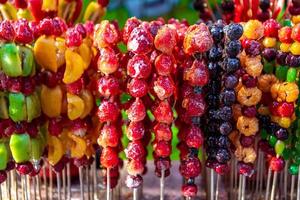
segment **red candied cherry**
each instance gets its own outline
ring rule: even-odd
[[[15,169],[16,164],[15,161],[11,160],[12,161],[8,161],[7,165],[5,170],[7,171],[11,171],[11,170]]]
[[[76,30],[81,34],[82,38],[85,38],[87,36],[87,32],[84,25],[80,23],[75,25],[75,30]]]
[[[27,0],[15,0],[13,1],[16,8],[19,9],[26,9],[27,7]]]
[[[244,108],[243,106],[242,112],[244,116],[251,118],[256,116],[256,107],[255,106],[251,106],[249,107],[245,106]]]
[[[30,173],[31,173],[32,169],[33,171],[33,166],[31,162],[27,161],[28,162],[18,163],[16,164],[16,168],[17,172],[21,175],[26,175]]]
[[[32,42],[34,38],[33,33],[29,26],[28,21],[24,19],[18,19],[14,24],[14,29],[16,34],[15,41],[19,43],[27,44]]]
[[[203,23],[199,24],[196,24],[189,27],[186,31],[183,43],[184,52],[189,55],[192,55],[196,53],[202,53],[207,51],[212,47],[213,43],[213,39],[207,26]]]
[[[239,139],[242,146],[246,148],[251,146],[253,145],[255,141],[255,137],[254,135],[248,136],[246,136],[242,134],[240,137],[240,139]]]
[[[141,24],[141,21],[135,17],[132,17],[128,19],[125,24],[123,30],[123,42],[126,43],[127,43],[129,37],[133,29],[137,27]]]
[[[143,179],[140,175],[134,176],[128,175],[126,178],[125,183],[128,188],[137,188],[143,183]]]
[[[107,20],[103,20],[99,25],[96,25],[94,35],[95,44],[99,47],[97,48],[102,48],[110,46],[115,45],[119,42],[120,38],[120,35],[117,24],[111,23]]]
[[[56,86],[58,82],[59,79],[57,79],[56,74],[53,72],[46,70],[48,71],[44,71],[42,77],[43,75],[42,79],[42,83],[43,83],[48,87],[52,88]]]
[[[201,147],[203,143],[203,134],[202,130],[199,127],[195,126],[191,126],[193,127],[189,127],[188,132],[187,130],[185,140],[187,145],[191,148],[195,148],[197,149]]]
[[[81,45],[82,41],[82,35],[74,28],[69,28],[66,33],[66,43],[67,47],[77,47]]]
[[[128,51],[130,51],[136,54],[146,54],[152,51],[153,49],[153,38],[150,32],[144,26],[140,25],[132,30],[128,39],[127,46]]]
[[[171,124],[173,121],[173,114],[172,109],[168,101],[164,100],[166,101],[161,101],[156,105],[154,106],[153,110],[153,114],[155,118],[155,120],[161,123]]]
[[[252,163],[248,163],[240,162],[238,164],[238,169],[239,173],[248,177],[252,177],[252,174],[253,176],[255,172],[254,167]]]
[[[8,89],[11,93],[12,92],[16,93],[21,91],[22,89],[23,83],[23,79],[19,77],[15,78],[8,78],[7,87],[8,85]]]
[[[145,106],[140,98],[136,98],[136,100],[134,101],[126,112],[127,112],[128,118],[131,121],[136,122],[141,121],[145,118],[146,114],[146,110]]]
[[[283,158],[281,157],[272,157],[270,161],[269,169],[270,168],[272,170],[276,172],[278,172],[282,170],[283,170],[284,166],[285,166],[285,162]]]
[[[151,67],[152,69],[151,63],[148,57],[144,55],[135,55],[128,61],[127,68],[127,73],[130,77],[135,78],[141,79],[145,79],[149,77],[151,73]]]
[[[279,117],[291,117],[293,115],[294,111],[294,104],[292,103],[284,102],[280,102],[276,109],[276,113],[277,113]]]
[[[161,140],[163,141],[155,141],[153,145],[153,147],[155,154],[159,157],[166,158],[164,157],[169,157],[171,154],[172,148],[170,142],[168,142]]]
[[[170,157],[166,157],[168,158],[158,158],[154,160],[155,165],[156,169],[161,170],[159,171],[164,170],[170,169],[171,165],[171,162]],[[157,156],[156,154],[155,156]]]
[[[300,42],[300,24],[296,24],[293,28],[291,38],[292,36],[292,39],[298,42]]]
[[[38,25],[39,29],[40,35],[45,35],[49,36],[52,35],[55,27],[54,28],[53,20],[49,18],[44,18],[44,19],[40,21],[39,26]]]
[[[29,95],[33,93],[34,92],[36,83],[35,84],[35,79],[30,77],[31,78],[25,78],[28,80],[24,81],[23,82],[22,89],[22,93],[28,96]]]
[[[142,162],[139,160],[130,160],[127,164],[127,166],[126,166],[128,174],[134,176],[138,175],[143,173],[144,169],[144,165],[143,162]]]
[[[181,91],[180,91],[183,98],[187,98],[188,97],[194,93],[194,88],[190,85],[185,82],[181,87]]]
[[[87,130],[88,125],[85,120],[78,118],[80,119],[72,120],[69,124],[71,128],[70,129],[73,133],[74,134],[78,136],[82,136],[81,137],[85,136],[85,134]]]
[[[107,7],[109,3],[109,0],[98,0],[98,4],[99,4],[103,7]]]
[[[111,169],[110,168],[116,167],[119,163],[118,153],[117,150],[111,147],[106,147],[105,149],[104,147],[101,153],[100,162],[101,160],[101,165],[103,165],[103,167]]]
[[[98,140],[98,144],[103,147],[108,147],[106,146],[113,147],[117,147],[118,145],[120,134],[117,129],[115,125],[111,124],[105,124],[103,128],[101,130]]]
[[[128,86],[128,90],[130,94],[130,95],[136,98],[142,97],[146,95],[148,91],[148,86],[146,81],[142,79],[132,79],[128,85],[127,88]]]
[[[251,76],[248,74],[244,74],[242,77],[242,83],[248,88],[252,88],[257,86],[257,78],[255,78]]]
[[[158,76],[158,78],[154,81],[154,85],[153,88],[155,93],[160,100],[163,100],[173,95],[175,88],[173,80],[168,76]]]
[[[211,159],[207,159],[205,163],[205,166],[212,169],[216,169],[215,168],[217,165],[218,164],[216,160]]]
[[[63,128],[60,120],[56,118],[51,118],[47,121],[49,121],[48,124],[48,131],[50,135],[55,136],[59,136],[62,132]]]
[[[0,73],[0,90],[7,90],[8,86],[9,78],[8,76],[1,72]]]
[[[201,94],[194,94],[190,96],[183,99],[182,103],[182,107],[185,108],[186,112],[187,115],[191,117],[194,116],[202,116],[204,113],[206,109],[206,104],[204,98]]]
[[[201,172],[201,164],[199,160],[199,158],[195,157],[191,157],[184,160],[182,161],[180,166],[179,169],[180,173],[186,178],[194,178],[198,176]]]
[[[155,62],[155,67],[158,74],[162,76],[166,76],[172,73],[175,67],[175,59],[173,55],[161,54],[160,55],[156,57]]]
[[[172,52],[176,45],[177,41],[177,33],[175,28],[170,26],[171,25],[163,25],[158,31],[155,37],[154,42],[155,47],[160,51],[166,54],[172,54]]]
[[[143,122],[139,121],[140,122],[130,122],[126,130],[126,136],[127,136],[129,140],[134,141],[142,139],[145,133],[145,128]]]
[[[197,60],[195,60],[190,68],[186,68],[184,69],[183,78],[186,81],[188,81],[190,85],[195,86],[203,86],[207,84],[209,79],[209,72],[204,62]]]
[[[9,41],[13,41],[15,36],[15,31],[13,27],[12,22],[8,20],[5,20],[0,23],[0,37],[2,40]]]
[[[264,27],[264,36],[269,37],[276,37],[277,39],[278,31],[280,28],[280,24],[275,20],[271,18],[272,19],[269,19],[263,23]]]
[[[159,141],[171,141],[172,137],[172,133],[170,127],[166,124],[162,123],[158,123],[154,126],[153,131],[155,134],[155,139]]]
[[[6,181],[7,177],[7,174],[5,170],[0,170],[0,184],[1,184]]]
[[[137,160],[142,159],[145,155],[146,154],[144,145],[143,144],[139,139],[138,141],[134,141],[130,142],[125,150],[126,157],[129,159]]]
[[[69,93],[78,95],[83,88],[84,86],[84,82],[83,78],[81,78],[76,81],[72,83],[66,85],[67,92],[69,92]]]
[[[97,80],[97,89],[100,95],[107,98],[111,96],[114,96],[118,94],[120,90],[119,89],[119,82],[116,77],[112,76],[104,76]]]
[[[31,138],[33,138],[37,137],[39,131],[37,127],[37,124],[32,122],[30,123],[28,123],[26,128],[27,132]]]
[[[195,197],[197,193],[197,186],[194,184],[184,184],[181,189],[182,193],[182,195],[188,198],[189,197]]]
[[[53,28],[52,33],[53,35],[58,36],[62,35],[67,29],[67,27],[65,23],[62,19],[55,17],[57,18],[52,19],[52,24]]]
[[[93,36],[94,30],[94,25],[93,21],[87,21],[87,23],[86,21],[84,25],[87,35],[92,36]]]
[[[40,35],[39,22],[35,21],[30,21],[29,24],[29,26],[33,33],[35,39],[36,38],[40,37]]]
[[[292,28],[287,26],[283,27],[278,31],[278,37],[280,41],[280,42],[285,43],[292,43],[293,41],[293,39],[291,37],[292,32]]]
[[[98,109],[97,115],[98,115],[100,121],[103,122],[112,122],[116,121],[119,115],[119,109],[117,105],[115,103],[104,100],[101,104]]]
[[[22,133],[26,132],[27,127],[27,123],[25,122],[19,122],[21,123],[16,123],[15,126],[15,132],[18,134],[24,134]]]
[[[214,169],[216,172],[217,173],[221,175],[223,175],[229,172],[229,166],[226,164],[215,163]]]

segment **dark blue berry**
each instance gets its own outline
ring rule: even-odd
[[[222,69],[220,65],[216,62],[211,62],[208,64],[208,68],[210,75],[210,77],[213,79],[220,77],[221,69]]]
[[[288,134],[289,136],[288,131],[288,130],[284,128],[279,128],[275,133],[275,137],[276,135],[277,139],[282,140],[287,140],[288,138]]]
[[[276,57],[276,62],[280,65],[286,65],[286,58],[288,54],[284,52],[278,51]]]
[[[230,122],[223,122],[220,126],[219,130],[222,135],[226,135],[230,134],[232,130],[232,126]]]
[[[240,52],[242,47],[240,41],[236,40],[232,40],[234,41],[231,41],[227,44],[225,49],[228,56],[231,57],[236,57]]]
[[[226,89],[222,91],[220,95],[221,101],[224,105],[228,105],[229,106],[235,103],[236,99],[236,95],[234,90]]]
[[[238,82],[238,78],[234,75],[227,75],[229,76],[225,76],[224,79],[224,84],[225,88],[229,89],[233,89],[237,86]]]
[[[228,162],[231,158],[231,155],[229,151],[227,150],[229,149],[221,148],[217,150],[216,156],[216,160],[220,163],[224,163]]]
[[[265,48],[262,52],[263,57],[268,61],[270,62],[276,59],[277,51],[275,48]]]
[[[227,36],[230,40],[239,40],[239,39],[243,34],[243,29],[242,25],[234,23],[232,24],[231,24],[225,27],[225,31]]]
[[[219,119],[224,120],[222,121],[227,121],[231,120],[232,116],[233,116],[233,112],[231,107],[227,106],[222,107],[218,112],[217,111]]]
[[[225,59],[223,64],[224,70],[228,73],[232,73],[238,70],[240,66],[240,60],[237,58],[229,58]]]
[[[230,146],[230,141],[228,137],[223,135],[220,135],[217,140],[217,146],[221,148],[229,148]]]
[[[222,49],[219,47],[215,46],[213,47],[209,50],[209,54],[208,57],[210,61],[215,61],[213,62],[218,61],[222,58]]]
[[[218,26],[213,25],[210,30],[212,37],[215,43],[217,43],[221,42],[224,36],[223,28]]]

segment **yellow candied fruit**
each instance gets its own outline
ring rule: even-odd
[[[294,42],[290,47],[290,52],[294,55],[300,55],[300,43],[298,42]]]
[[[264,29],[263,25],[260,21],[256,20],[249,20],[244,26],[244,34],[246,38],[256,40],[262,38],[264,34]]]
[[[292,20],[291,18],[293,24],[297,24],[300,23],[300,15],[295,15],[297,16],[292,16]]]
[[[269,48],[271,48],[276,46],[276,42],[277,42],[276,38],[270,37],[265,37],[263,41],[263,43],[264,47]]]
[[[283,117],[273,116],[271,118],[272,121],[278,123],[281,127],[288,128],[290,127],[292,123],[292,119],[287,117]]]
[[[291,44],[289,43],[281,43],[280,46],[280,50],[283,52],[289,52],[290,50],[290,48]]]

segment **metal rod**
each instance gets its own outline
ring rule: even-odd
[[[34,200],[38,199],[37,198],[36,191],[36,180],[34,176],[32,179],[33,192],[33,196]]]
[[[270,200],[274,200],[275,198],[276,191],[275,191],[277,183],[277,180],[278,172],[274,171],[273,179],[272,186],[271,195]]]
[[[40,176],[38,175],[35,177],[38,189],[38,196],[40,200],[42,200],[42,198],[41,193],[42,195],[41,190],[41,183]]]
[[[89,173],[90,175],[89,170],[90,172],[89,167],[88,165],[86,168],[86,179],[87,183],[86,181],[87,188],[88,200],[90,200],[90,180]]]
[[[50,192],[50,199],[52,200],[53,198],[53,176],[52,171],[50,165],[49,166],[49,170],[48,168],[49,172],[50,185],[49,183],[50,186],[50,190],[49,188]]]
[[[241,200],[245,200],[245,196],[246,182],[246,176],[243,175],[242,178],[242,187]]]
[[[92,165],[92,171],[93,183],[93,187],[92,189],[94,190],[93,194],[93,198],[96,199],[98,199],[98,193],[97,184],[97,180],[96,165],[96,161],[94,161]]]
[[[291,185],[290,198],[292,200],[293,200],[294,192],[295,184],[295,180],[296,176],[294,175],[292,175]]]
[[[84,200],[84,192],[83,177],[83,170],[81,165],[79,168],[79,173],[80,187],[80,192],[81,200]]]
[[[242,188],[242,176],[244,175],[240,174],[239,177],[239,181],[238,194],[238,200],[241,200],[242,190],[241,192]]]
[[[57,189],[57,196],[58,200],[61,200],[61,179],[60,174],[58,171],[56,174]]]
[[[219,195],[219,191],[220,187],[219,189],[220,185],[219,187],[220,182],[220,178],[221,178],[219,174],[217,174],[216,187],[216,192],[215,199],[218,200]]]
[[[271,173],[272,173],[271,169],[268,169],[267,183],[265,195],[265,200],[268,200],[269,198],[270,187],[271,177]]]
[[[66,192],[67,194],[66,189],[66,169],[64,168],[62,172],[62,179],[63,185],[62,183],[63,187],[63,190],[62,188],[63,192],[63,199],[64,199],[68,198],[65,196],[67,195]]]
[[[297,200],[300,200],[300,165],[298,168],[298,176],[297,189]]]
[[[71,200],[71,176],[70,167],[70,163],[67,163],[67,199],[70,200]]]
[[[160,200],[164,200],[164,194],[165,180],[165,170],[162,169],[161,171],[160,184]]]
[[[210,200],[214,200],[214,170],[212,169],[210,169]]]
[[[42,171],[43,169],[43,183],[45,187],[44,190],[45,188],[45,193],[46,195],[45,196],[46,200],[48,200],[48,185],[47,187],[48,183],[47,185],[46,171],[46,166],[47,165],[43,166]]]
[[[133,200],[138,200],[139,199],[138,196],[139,196],[138,193],[138,188],[133,188]]]

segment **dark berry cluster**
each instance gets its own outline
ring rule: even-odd
[[[199,13],[199,18],[202,20],[206,21],[211,19],[211,15],[207,7],[207,2],[204,0],[194,0],[193,6],[195,10],[197,10]]]

